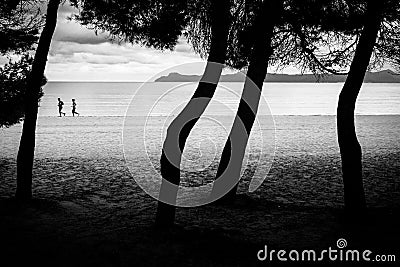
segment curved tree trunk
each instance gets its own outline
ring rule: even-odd
[[[17,159],[17,184],[16,199],[23,201],[29,201],[32,197],[32,171],[34,158],[35,142],[35,136],[38,108],[38,101],[40,90],[42,85],[42,81],[46,65],[51,42],[57,22],[57,16],[60,0],[50,0],[47,9],[46,24],[41,34],[32,67],[32,70],[27,83],[27,89],[25,99],[25,116]]]
[[[279,0],[264,1],[262,10],[256,23],[255,35],[253,50],[241,99],[233,126],[230,134],[223,150],[217,173],[216,180],[214,183],[212,195],[215,195],[223,189],[218,181],[225,172],[229,174],[229,179],[235,179],[236,185],[224,196],[218,200],[219,203],[232,201],[236,197],[237,188],[240,177],[240,171],[245,153],[246,146],[256,117],[264,81],[267,73],[269,59],[273,52],[271,47],[271,43],[273,35],[274,26],[278,23],[281,14]],[[233,135],[238,134],[244,125],[246,133],[244,147],[241,147],[242,153],[239,155],[231,155]],[[235,168],[234,174],[232,176],[228,166]],[[241,162],[238,168],[236,162]],[[234,160],[235,164],[228,164]],[[240,157],[238,161],[234,157]]]
[[[189,102],[183,110],[173,121],[169,127],[162,151],[160,162],[161,166],[161,174],[163,178],[160,191],[160,199],[170,199],[170,203],[176,201],[178,187],[180,182],[180,165],[182,154],[187,139],[191,131],[200,117],[204,112],[215,92],[220,77],[222,72],[222,67],[225,62],[227,49],[227,43],[230,21],[230,0],[220,0],[216,1],[212,1],[212,34],[210,51],[205,71],[201,80],[194,94]],[[175,217],[175,206],[159,201],[156,217],[156,225],[163,227],[167,227],[173,225]],[[165,180],[177,186],[172,188]],[[173,163],[171,158],[166,155],[174,155]]]
[[[337,110],[337,124],[338,140],[342,162],[342,168],[344,187],[345,208],[352,212],[361,212],[366,206],[362,175],[362,151],[356,135],[354,117],[356,101],[364,79],[375,44],[380,26],[380,12],[382,3],[377,0],[370,0],[368,4],[365,23],[350,69],[348,76],[340,94]]]

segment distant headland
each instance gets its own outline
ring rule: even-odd
[[[265,82],[295,83],[340,83],[345,82],[347,75],[338,75],[330,74],[322,76],[316,76],[312,74],[267,74]],[[384,71],[372,72],[367,72],[364,81],[366,83],[400,83],[400,74],[395,73],[391,70],[382,70]],[[201,75],[184,75],[179,73],[173,72],[166,76],[162,76],[155,80],[155,82],[196,82],[200,81]],[[235,74],[230,74],[222,75],[220,82],[244,82],[243,74],[237,73]]]

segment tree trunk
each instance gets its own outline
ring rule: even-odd
[[[27,83],[27,89],[25,99],[25,115],[19,149],[17,159],[17,184],[16,199],[23,201],[29,201],[32,197],[32,173],[34,157],[35,143],[35,136],[38,108],[38,102],[40,90],[42,85],[43,77],[46,65],[51,42],[57,22],[57,16],[60,0],[50,0],[47,7],[47,13],[45,26],[41,34],[32,66],[32,70]]]
[[[383,4],[378,2],[378,0],[372,0],[368,2],[365,24],[350,68],[348,76],[340,94],[337,110],[337,124],[338,140],[342,162],[342,168],[344,188],[345,209],[352,212],[362,212],[366,207],[362,175],[362,151],[356,135],[354,118],[356,101],[364,79],[375,44],[380,26],[380,11]]]
[[[212,34],[210,51],[205,71],[201,80],[194,94],[189,102],[183,110],[172,122],[167,131],[167,135],[164,144],[160,161],[161,167],[161,174],[163,178],[160,191],[158,206],[156,217],[156,225],[162,227],[168,227],[174,224],[176,205],[167,204],[162,200],[169,200],[168,203],[175,203],[180,182],[180,166],[182,154],[188,136],[200,117],[204,112],[215,92],[220,77],[222,72],[222,67],[225,62],[227,49],[227,43],[230,21],[230,0],[219,0],[217,1],[212,1]]]
[[[264,1],[260,15],[256,22],[255,36],[252,54],[242,95],[235,120],[231,131],[223,150],[212,192],[212,196],[218,195],[225,186],[221,186],[221,177],[227,175],[227,179],[235,179],[235,181],[229,180],[236,185],[224,196],[218,200],[219,203],[232,201],[235,197],[240,177],[240,171],[245,153],[246,146],[256,117],[264,81],[267,73],[269,59],[273,52],[271,48],[271,43],[273,35],[274,26],[279,22],[281,10],[279,0],[271,0],[269,1]],[[239,142],[234,143],[234,135],[241,131],[244,126],[246,133],[243,137],[244,140],[238,137]],[[240,148],[240,155],[231,155],[232,149],[232,144],[238,146],[245,146]]]

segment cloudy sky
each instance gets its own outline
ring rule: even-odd
[[[103,33],[96,35],[94,31],[81,26],[77,22],[66,20],[75,10],[65,4],[59,11],[58,23],[52,44],[50,52],[46,75],[51,81],[145,81],[157,73],[178,64],[202,61],[200,57],[193,52],[191,48],[183,38],[179,43],[174,51],[158,51],[154,49],[145,48],[138,45],[113,43],[107,38],[107,34]]]
[[[66,4],[60,8],[56,31],[53,39],[46,71],[46,75],[50,81],[146,81],[158,73],[175,66],[187,63],[198,62],[204,61],[199,56],[195,54],[191,48],[182,37],[179,42],[174,51],[161,51],[130,44],[119,44],[111,41],[106,33],[99,33],[96,35],[94,30],[90,30],[67,18],[78,11]],[[289,73],[298,73],[299,71],[293,68],[287,68],[282,72]],[[6,62],[5,58],[0,58],[0,64]]]

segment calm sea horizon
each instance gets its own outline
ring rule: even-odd
[[[125,116],[127,109],[138,90],[144,84],[139,82],[49,82],[44,88],[44,95],[40,103],[39,116],[58,116],[57,97],[61,98],[65,104],[64,110],[71,117],[71,98],[76,99],[78,112],[83,116]],[[269,110],[263,111],[267,102],[272,115],[335,115],[338,97],[343,84],[339,83],[265,83],[262,94],[265,101],[261,101],[260,111],[261,115]],[[190,98],[198,83],[163,83],[146,83],[139,93],[141,100],[138,104],[135,100],[135,116],[148,116],[148,106],[154,106],[151,115],[177,115]],[[400,115],[400,84],[365,83],[362,88],[357,102],[356,115]],[[236,111],[244,83],[220,83],[215,95],[208,108],[208,112],[219,115],[228,115]]]

